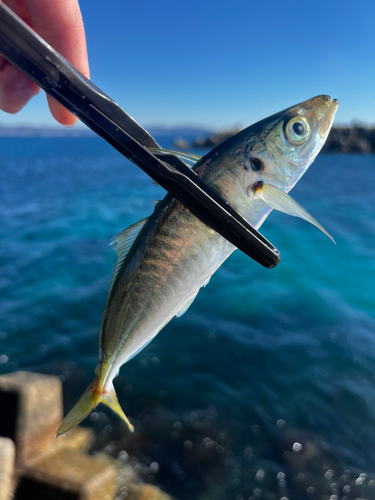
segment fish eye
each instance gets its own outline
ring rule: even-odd
[[[285,134],[286,138],[290,144],[295,145],[300,145],[305,142],[308,137],[310,133],[310,128],[305,118],[300,116],[297,116],[288,121],[285,127]]]
[[[295,134],[299,136],[302,136],[304,133],[305,129],[302,123],[300,122],[295,122],[294,124],[293,122],[292,128]]]

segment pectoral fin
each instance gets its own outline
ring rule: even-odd
[[[271,184],[261,182],[254,188],[254,194],[260,198],[272,208],[292,216],[301,218],[314,225],[324,233],[336,244],[332,236],[320,225],[318,221],[314,218],[301,206],[286,193],[279,188]]]

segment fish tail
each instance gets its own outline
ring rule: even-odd
[[[125,415],[118,401],[114,386],[111,382],[109,387],[100,388],[98,378],[96,378],[86,389],[76,404],[63,420],[57,431],[56,437],[68,431],[72,428],[77,425],[89,415],[96,407],[99,403],[103,403],[112,409],[127,425],[130,431],[134,431],[134,428]]]
[[[112,383],[111,383],[108,391],[102,392],[99,398],[99,402],[100,402],[106,405],[114,411],[127,425],[130,431],[132,432],[134,431],[134,427],[129,421],[122,409],[118,401],[115,389]]]

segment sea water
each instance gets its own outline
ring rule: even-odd
[[[273,212],[261,228],[264,235],[281,251],[281,262],[275,269],[266,270],[238,251],[223,264],[183,317],[172,320],[147,348],[121,369],[115,384],[121,404],[137,429],[131,437],[122,422],[103,406],[82,424],[94,427],[99,436],[95,446],[125,461],[138,459],[138,468],[145,481],[153,482],[179,499],[202,499],[309,498],[375,498],[375,322],[374,299],[375,271],[375,156],[320,155],[294,189],[292,196],[334,236],[337,246],[314,227],[301,220]],[[40,138],[0,138],[0,374],[22,369],[58,375],[64,383],[65,411],[69,410],[93,377],[98,357],[97,334],[115,259],[115,251],[107,245],[114,235],[153,211],[152,201],[161,199],[165,193],[143,173],[97,137]],[[173,147],[171,136],[158,140],[165,147]]]

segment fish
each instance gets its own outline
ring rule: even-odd
[[[135,430],[124,413],[117,398],[113,383],[122,365],[138,354],[174,316],[182,316],[193,302],[201,287],[206,286],[212,275],[236,248],[228,241],[194,215],[187,207],[168,193],[163,200],[157,203],[152,214],[121,232],[112,241],[117,253],[117,259],[104,308],[99,334],[99,362],[95,371],[96,377],[61,423],[56,435],[63,434],[82,421],[100,403],[107,405],[125,422],[129,430]],[[192,166],[196,173],[257,230],[273,209],[304,219],[316,226],[332,238],[318,222],[290,197],[288,193],[309,167],[321,149],[329,133],[339,102],[326,95],[320,95],[288,108],[244,129],[201,157],[187,153],[174,153]],[[166,150],[158,149],[159,154],[171,153]]]

